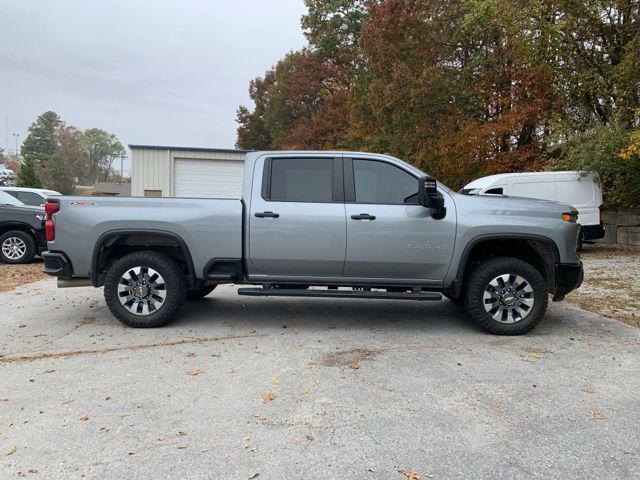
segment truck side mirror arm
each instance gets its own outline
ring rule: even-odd
[[[418,203],[424,207],[432,211],[431,214],[432,218],[437,219],[443,219],[446,215],[446,209],[444,205],[444,197],[438,192],[436,180],[429,176],[424,176],[419,179]]]

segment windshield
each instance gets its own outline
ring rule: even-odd
[[[482,188],[464,188],[460,190],[459,193],[467,195],[477,195],[480,193],[481,189]]]
[[[24,206],[24,203],[20,201],[8,193],[0,190],[0,205],[5,205]]]

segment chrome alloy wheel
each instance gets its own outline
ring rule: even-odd
[[[24,240],[18,237],[7,237],[2,244],[2,252],[5,257],[11,260],[18,260],[24,256],[25,256],[27,250],[27,246]]]
[[[486,287],[483,296],[483,304],[486,312],[496,320],[502,323],[515,323],[527,317],[531,311],[534,303],[534,292],[529,282],[519,275],[509,274],[504,274],[493,278]]]
[[[130,312],[136,315],[145,316],[153,313],[159,310],[164,305],[166,296],[166,284],[162,276],[155,270],[151,268],[139,266],[127,270],[122,276],[118,285],[118,297],[122,305]]]

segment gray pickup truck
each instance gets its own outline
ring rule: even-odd
[[[532,329],[544,317],[550,293],[557,302],[582,283],[582,265],[575,249],[579,231],[574,208],[554,202],[499,196],[471,196],[455,193],[414,167],[389,155],[349,152],[253,152],[246,155],[242,199],[69,197],[51,198],[46,205],[48,252],[43,254],[46,273],[59,277],[58,286],[104,286],[105,301],[115,318],[132,327],[158,327],[172,320],[187,298],[203,298],[221,283],[249,285],[238,289],[239,295],[361,298],[388,300],[440,300],[443,296],[463,305],[468,315],[489,333],[517,335]]]

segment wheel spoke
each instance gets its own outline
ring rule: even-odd
[[[532,309],[535,302],[533,289],[530,284],[526,279],[519,275],[511,273],[507,273],[496,276],[487,284],[483,293],[482,302],[486,312],[495,320],[502,323],[514,323],[522,320],[528,316]]]
[[[161,274],[152,268],[145,266],[139,266],[128,269],[120,279],[117,287],[118,297],[123,307],[133,314],[141,316],[145,316],[150,315],[158,311],[164,304],[167,294],[167,290],[165,282]]]

